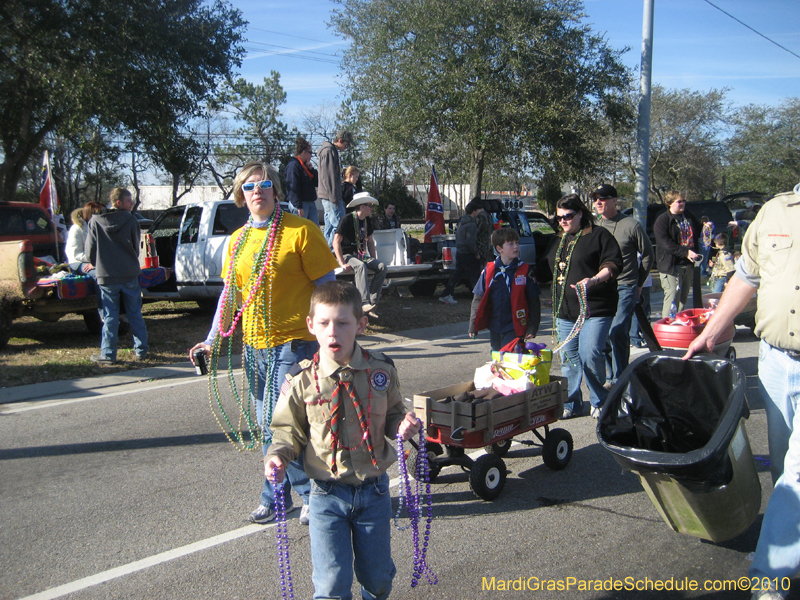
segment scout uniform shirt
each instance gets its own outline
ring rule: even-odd
[[[302,452],[306,474],[312,479],[357,485],[366,479],[380,476],[396,460],[396,450],[385,438],[395,439],[397,430],[407,411],[399,390],[397,372],[392,361],[377,351],[366,353],[357,343],[348,366],[343,367],[320,353],[318,366],[308,359],[299,363],[299,373],[287,375],[271,424],[273,439],[265,461],[274,456],[279,456],[286,465]],[[369,430],[377,467],[373,464],[356,410],[350,395],[341,388],[339,399],[341,408],[338,426],[339,444],[336,451],[336,475],[332,469],[331,397],[340,379],[354,382],[355,393],[365,419],[369,419]]]

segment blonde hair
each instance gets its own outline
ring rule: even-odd
[[[677,200],[682,198],[685,199],[684,194],[675,190],[671,190],[666,193],[665,198],[665,203],[668,208]]]
[[[77,208],[72,211],[70,217],[71,215],[71,220],[73,224],[77,226],[82,227],[86,221],[84,219],[82,213],[84,208],[80,207],[82,208]]]
[[[351,165],[351,166],[346,167],[345,171],[344,169],[343,179],[347,179],[350,175],[355,174],[360,174],[360,170],[356,167]]]
[[[235,177],[233,184],[233,198],[236,206],[241,207],[245,206],[245,201],[243,192],[241,188],[242,184],[256,171],[261,171],[272,184],[273,193],[276,203],[283,201],[284,198],[278,171],[273,167],[267,163],[259,161],[251,161],[244,166]]]
[[[116,187],[111,191],[110,196],[110,201],[112,206],[115,207],[124,197],[128,196],[132,198],[132,193],[128,189],[121,187]]]

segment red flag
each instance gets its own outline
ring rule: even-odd
[[[445,226],[442,205],[435,172],[433,168],[431,177],[430,188],[427,201],[425,230],[424,237],[424,242],[432,242],[432,235],[438,235],[445,234]]]
[[[56,245],[57,251],[61,250],[58,243],[66,241],[67,231],[63,216],[61,213],[60,205],[52,174],[49,158],[49,152],[45,150],[43,159],[42,172],[42,185],[40,189],[40,204],[50,213],[52,221],[55,227]],[[55,257],[60,260],[60,256]]]

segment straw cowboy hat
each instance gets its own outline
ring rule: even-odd
[[[378,205],[380,203],[367,192],[362,192],[354,195],[352,200],[347,206],[347,208],[354,208],[364,204]]]

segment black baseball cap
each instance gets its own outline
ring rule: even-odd
[[[613,199],[618,197],[617,190],[613,185],[607,184],[601,184],[592,192],[590,196],[593,200],[596,199]]]

